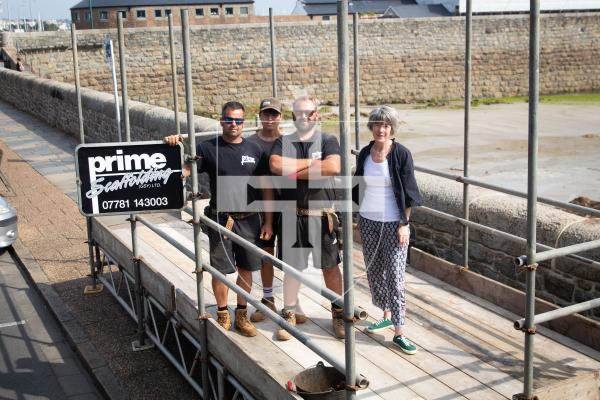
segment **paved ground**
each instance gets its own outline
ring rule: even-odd
[[[131,352],[131,343],[135,338],[135,325],[108,292],[92,297],[83,296],[83,289],[89,282],[88,272],[85,218],[78,211],[77,204],[73,200],[75,193],[75,179],[73,163],[73,152],[76,141],[5,104],[0,101],[0,149],[3,154],[1,167],[12,188],[0,187],[0,191],[17,209],[19,217],[20,242],[15,245],[19,257],[42,267],[35,277],[37,281],[47,281],[42,286],[45,292],[55,293],[61,314],[60,318],[70,330],[72,338],[92,363],[92,367],[103,382],[113,398],[150,399],[176,398],[180,399],[195,398],[195,394],[165,358],[156,349],[145,352]]]
[[[97,400],[103,398],[94,384],[88,372],[81,364],[61,330],[37,292],[26,279],[24,273],[17,265],[11,252],[4,249],[0,251],[0,376],[0,399],[16,399]]]

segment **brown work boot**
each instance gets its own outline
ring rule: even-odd
[[[220,326],[227,331],[229,331],[231,327],[231,321],[230,317],[229,310],[218,311],[217,309],[217,321]]]
[[[298,299],[296,306],[295,317],[296,315],[296,324],[303,324],[306,322],[307,318],[307,316],[303,310],[302,309],[299,301]]]
[[[257,331],[253,324],[248,320],[247,315],[247,309],[235,309],[235,328],[243,335],[249,337],[253,337],[257,335]]]
[[[266,306],[274,312],[277,313],[277,311],[274,302],[274,297],[269,297],[271,298],[263,298],[261,299],[261,303]],[[251,315],[250,320],[253,322],[260,322],[266,319],[266,316],[259,310],[257,310]]]
[[[284,309],[282,309],[281,314],[282,317],[289,323],[294,326],[296,325],[296,315],[293,311],[289,311]],[[287,331],[281,327],[278,327],[277,334],[276,333],[277,340],[284,341],[291,339],[292,335]]]
[[[332,323],[334,332],[336,336],[336,337],[341,339],[345,338],[345,333],[343,315],[343,309],[338,309],[332,308]]]

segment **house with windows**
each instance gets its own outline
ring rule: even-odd
[[[244,22],[254,15],[254,0],[230,0],[226,1],[206,0],[82,0],[70,9],[72,22],[79,29],[105,29],[117,27],[117,15],[121,14],[123,18],[123,25],[128,28],[139,27],[168,26],[168,15],[173,14],[174,25],[180,24],[180,9],[188,9],[190,25],[236,23]]]
[[[467,0],[349,0],[349,13],[356,13],[378,17],[408,18],[429,17],[439,17],[457,15],[465,15]],[[530,6],[530,0],[472,0],[472,12],[479,15],[492,14],[500,14],[523,13],[529,12]],[[319,17],[327,19],[337,14],[337,0],[297,0],[292,15],[306,15],[312,18]],[[580,11],[600,11],[600,0],[543,0],[540,4],[541,11],[548,13],[553,12]]]

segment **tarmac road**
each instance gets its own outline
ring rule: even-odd
[[[0,253],[0,399],[22,399],[91,400],[104,398],[95,387],[91,378],[74,353],[56,322],[17,264],[12,250],[2,249]]]

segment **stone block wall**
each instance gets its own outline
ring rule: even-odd
[[[600,264],[586,264],[570,258],[562,257],[554,261],[542,262],[537,269],[536,278],[537,296],[560,305],[572,304],[600,297]],[[512,262],[515,257],[526,254],[526,244],[515,242],[470,228],[469,267],[472,271],[521,290],[525,290],[526,273]],[[527,227],[527,207],[525,199],[471,186],[470,220],[524,238]],[[538,203],[537,214],[537,242],[552,247],[562,247],[582,242],[600,239],[600,219],[585,217],[562,211],[554,207]],[[432,216],[417,208],[411,220],[415,230],[414,246],[459,265],[463,264],[463,243],[460,225]],[[425,206],[457,216],[462,216],[462,185],[446,179],[418,173],[418,182],[423,195]],[[579,254],[600,263],[600,249]],[[600,309],[589,311],[590,316],[600,317]]]
[[[79,128],[76,91],[74,85],[41,78],[29,73],[21,73],[6,69],[0,69],[0,99],[60,130],[79,138]],[[84,88],[81,93],[85,136],[86,143],[96,143],[117,141],[118,135],[115,114],[115,104],[113,95]],[[129,101],[131,136],[133,141],[162,139],[165,135],[175,133],[175,120],[174,113],[167,109],[137,102]],[[219,128],[216,121],[201,117],[195,117],[195,131],[213,131]],[[180,117],[182,133],[187,132],[187,124],[186,115],[181,112]],[[123,139],[126,134],[123,128]],[[121,117],[123,112],[121,106]]]
[[[454,99],[462,97],[464,88],[464,17],[414,19],[361,19],[359,41],[362,101],[372,103],[409,102],[432,99]],[[269,30],[268,24],[194,26],[191,30],[192,67],[196,112],[216,113],[225,101],[236,99],[252,104],[271,93],[271,81]],[[541,94],[570,93],[599,90],[600,84],[600,13],[543,14],[541,18]],[[528,60],[529,20],[527,15],[475,16],[473,24],[473,96],[480,97],[526,95],[528,88]],[[276,25],[277,63],[280,97],[284,99],[294,99],[293,87],[304,88],[314,84],[314,96],[325,101],[336,103],[338,90],[336,22],[281,22]],[[141,102],[172,108],[168,31],[164,28],[134,28],[126,30],[125,39],[130,97]],[[31,34],[12,34],[2,41],[17,48],[40,76],[66,82],[72,81],[73,73],[69,32]],[[108,33],[116,41],[116,30],[79,31],[79,54],[82,85],[100,91],[111,92],[111,74],[103,60],[102,45],[103,36]],[[184,104],[182,47],[178,29],[176,47],[180,104]]]

